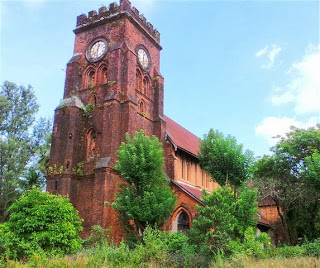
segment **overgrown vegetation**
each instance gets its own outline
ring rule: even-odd
[[[48,134],[52,123],[42,118],[38,123],[33,124],[38,107],[32,88],[19,87],[9,82],[4,82],[0,92],[0,222],[6,221],[0,224],[0,267],[178,267],[310,267],[318,265],[320,254],[320,126],[306,130],[294,128],[272,148],[273,155],[263,157],[254,163],[253,153],[245,150],[233,137],[211,130],[200,143],[200,164],[221,186],[212,193],[204,192],[202,199],[204,206],[197,206],[197,216],[190,231],[173,233],[158,230],[172,213],[176,199],[169,186],[163,168],[164,163],[162,145],[156,137],[147,137],[142,130],[136,133],[133,138],[126,136],[126,142],[120,145],[115,169],[124,181],[112,206],[117,210],[121,224],[127,236],[119,245],[114,244],[109,230],[94,225],[90,238],[80,240],[81,220],[67,198],[42,192],[45,170],[56,175],[63,173],[63,166],[47,167],[51,138]],[[266,234],[256,235],[258,196],[261,200],[270,196],[277,207],[285,234],[285,245],[274,247]],[[83,108],[83,116],[91,118],[95,107],[92,103]],[[83,175],[84,164],[80,161],[72,170],[74,174]],[[253,177],[256,189],[248,187],[247,180]]]
[[[48,149],[50,142],[50,138],[51,122],[45,119],[35,120],[35,116],[39,108],[32,87],[18,86],[11,82],[5,81],[1,87],[0,92],[0,188],[0,222],[6,221],[9,215],[8,208],[24,191],[29,189],[33,185],[43,186],[43,175],[42,171],[45,170],[48,160]],[[28,171],[30,164],[35,170],[31,169]],[[28,182],[29,179],[33,180]]]
[[[128,134],[126,136],[126,143],[122,142],[117,152],[118,158],[115,168],[119,172],[120,176],[126,183],[120,185],[120,189],[117,194],[116,200],[113,204],[114,209],[118,212],[118,216],[124,230],[129,234],[134,234],[139,241],[144,231],[147,226],[156,227],[161,227],[165,221],[171,214],[175,206],[176,198],[167,181],[163,169],[164,162],[162,145],[156,136],[149,137],[144,134],[143,130],[135,133],[132,140]]]
[[[5,258],[15,259],[17,258],[21,259],[35,255],[51,255],[73,253],[77,251],[81,246],[81,240],[78,233],[82,230],[81,221],[77,213],[67,198],[42,192],[38,189],[34,189],[22,196],[12,204],[9,210],[11,214],[8,221],[0,225],[0,254]]]
[[[320,237],[320,212],[319,207],[320,203],[320,191],[319,187],[320,183],[320,158],[319,154],[320,146],[320,128],[319,124],[316,128],[300,129],[294,128],[272,148],[273,155],[269,156],[265,156],[256,162],[255,183],[259,190],[260,199],[270,196],[275,203],[279,212],[287,244],[294,245],[298,244],[298,238],[304,238],[310,240]]]

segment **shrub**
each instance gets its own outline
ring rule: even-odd
[[[20,258],[29,257],[35,254],[41,254],[49,255],[71,253],[77,251],[81,246],[81,240],[77,232],[82,231],[81,221],[76,210],[73,207],[67,198],[42,192],[38,189],[33,189],[26,194],[21,196],[9,209],[11,214],[9,220],[5,225],[6,234],[4,238],[4,246],[5,250],[4,254],[11,258]]]
[[[306,255],[318,257],[320,256],[320,238],[319,238],[313,242],[308,243],[303,245],[303,247],[305,250]]]
[[[277,250],[277,256],[282,257],[300,257],[304,255],[305,255],[306,252],[304,247],[298,246],[282,246],[284,247],[279,247]]]
[[[255,231],[252,227],[248,227],[250,228],[247,228],[244,234],[244,241],[242,242],[239,240],[234,240],[230,241],[230,247],[233,255],[241,253],[246,255],[249,256],[253,256],[259,258],[266,257],[268,252],[264,249],[263,245],[267,245],[270,240],[269,236],[265,233],[261,233],[258,237],[255,233]]]
[[[84,247],[87,247],[99,244],[101,245],[110,241],[111,241],[111,237],[110,230],[109,228],[105,229],[103,228],[99,225],[95,225],[91,228],[91,232],[89,237],[85,240],[84,239],[84,244],[83,242]]]

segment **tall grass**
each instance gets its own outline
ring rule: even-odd
[[[230,261],[222,261],[213,265],[212,267],[217,268],[320,268],[320,260],[315,257],[303,257],[281,258],[273,258],[258,260],[249,257],[243,256],[241,257],[237,257]]]

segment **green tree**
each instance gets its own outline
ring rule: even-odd
[[[317,173],[320,164],[318,152],[320,149],[320,129],[318,125],[316,128],[302,129],[293,128],[270,150],[274,153],[270,156],[263,156],[256,164],[255,178],[256,184],[259,188],[259,194],[261,199],[270,196],[276,204],[280,217],[286,238],[286,242],[293,245],[297,243],[299,237],[305,237],[312,239],[319,236],[319,230],[316,229],[319,210],[319,200],[320,194],[318,186],[318,177]]]
[[[200,143],[200,153],[199,158],[201,166],[222,186],[229,183],[231,185],[235,187],[240,186],[242,182],[250,177],[253,163],[253,153],[248,150],[244,151],[243,146],[237,143],[236,139],[231,136],[225,136],[220,132],[211,129],[208,134],[204,136]]]
[[[5,254],[12,258],[22,258],[30,256],[34,253],[51,255],[52,254],[58,254],[73,253],[81,247],[81,240],[78,234],[82,229],[81,222],[77,212],[73,207],[67,198],[42,192],[38,189],[34,189],[23,195],[13,203],[9,209],[11,213],[8,222],[2,224],[1,229],[6,231],[4,235],[4,243],[1,247],[5,248]]]
[[[230,243],[237,240],[244,243],[245,233],[248,228],[255,228],[257,221],[257,190],[251,190],[243,184],[237,198],[235,198],[233,189],[228,186],[224,186],[219,188],[210,194],[205,191],[202,200],[206,206],[197,206],[198,217],[193,221],[193,225],[189,234],[192,242],[197,246],[204,256],[211,257],[219,252],[227,255],[231,253]]]
[[[164,222],[170,215],[175,206],[176,197],[171,189],[170,189],[163,170],[164,163],[162,145],[155,136],[149,137],[144,134],[143,130],[138,131],[131,140],[128,134],[126,136],[126,143],[122,142],[117,152],[118,158],[115,168],[119,173],[121,178],[126,182],[120,185],[120,189],[117,195],[116,200],[113,204],[114,209],[119,212],[119,218],[125,230],[130,232],[134,231],[139,239],[140,239],[143,232],[148,225],[154,228],[162,226]],[[130,221],[134,222],[134,226],[130,225]]]
[[[23,192],[25,192],[32,189],[33,188],[38,188],[42,189],[45,187],[46,181],[42,173],[34,167],[30,167],[30,168],[26,170],[26,171],[22,176],[23,178],[21,179],[19,184]]]
[[[38,110],[38,105],[31,85],[26,88],[22,86],[18,86],[11,82],[5,81],[1,87],[0,94],[0,183],[0,222],[5,221],[8,217],[7,209],[22,192],[20,187],[21,177],[25,171],[27,164],[31,164],[35,157],[39,148],[41,148],[46,135],[48,133],[50,124],[43,124],[44,119],[37,124],[34,124],[35,120],[35,115]]]

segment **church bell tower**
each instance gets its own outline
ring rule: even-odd
[[[98,12],[94,10],[77,17],[73,55],[67,65],[63,102],[55,109],[54,125],[51,150],[47,180],[47,190],[52,193],[56,193],[68,196],[84,221],[84,234],[88,233],[93,225],[100,225],[104,227],[111,227],[113,235],[116,239],[120,239],[121,235],[116,215],[111,206],[106,206],[105,202],[113,203],[118,184],[121,180],[114,168],[117,157],[116,152],[121,142],[125,140],[125,133],[132,135],[135,131],[143,129],[147,135],[155,135],[164,143],[165,123],[163,116],[163,78],[160,73],[160,35],[139,11],[127,0],[121,0],[120,5],[113,3],[106,7],[101,7]]]

